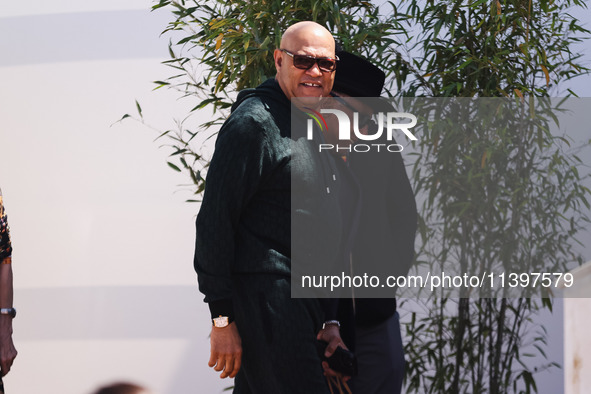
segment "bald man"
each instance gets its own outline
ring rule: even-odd
[[[314,22],[300,22],[288,28],[282,36],[281,45],[274,53],[276,77],[268,80],[256,88],[241,91],[229,117],[220,130],[207,176],[204,197],[196,222],[196,246],[194,266],[198,275],[199,287],[210,309],[212,320],[210,366],[221,373],[220,378],[236,377],[234,393],[286,394],[293,393],[329,393],[315,345],[316,336],[321,330],[327,314],[316,299],[292,299],[290,283],[291,271],[291,241],[290,237],[292,137],[290,99],[304,97],[306,105],[313,105],[331,92],[336,67],[335,42],[329,31]],[[322,170],[310,162],[309,175],[320,177]]]

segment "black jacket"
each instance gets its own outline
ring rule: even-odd
[[[360,219],[352,254],[354,271],[380,274],[382,281],[388,275],[398,276],[407,274],[414,258],[414,243],[417,226],[417,210],[414,195],[406,172],[401,153],[383,151],[379,153],[355,153],[350,156],[350,167],[360,185],[362,193],[362,203]],[[396,310],[395,289],[381,288],[384,298],[356,298],[356,323],[365,326],[377,324],[392,316]]]
[[[237,275],[268,274],[290,276],[308,272],[324,264],[333,263],[340,245],[342,223],[337,198],[340,181],[330,155],[318,155],[312,142],[304,138],[307,115],[295,109],[293,129],[290,104],[275,79],[270,79],[255,89],[241,91],[229,117],[220,130],[207,175],[204,197],[196,222],[196,242],[194,266],[198,276],[200,290],[209,304],[213,316],[224,315],[233,316],[231,297],[241,296],[234,293],[232,277]],[[292,258],[298,261],[297,270],[292,265]],[[296,236],[292,237],[292,228],[296,228]]]

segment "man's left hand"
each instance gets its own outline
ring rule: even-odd
[[[348,349],[342,340],[340,334],[340,328],[336,325],[328,325],[318,333],[317,338],[318,340],[322,340],[328,343],[324,356],[328,358],[334,353],[337,347],[341,347],[347,350]],[[342,377],[343,381],[347,381],[352,377],[348,376],[345,376],[331,369],[326,361],[323,361],[322,364],[323,369],[326,376]]]

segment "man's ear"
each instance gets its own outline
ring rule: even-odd
[[[283,58],[282,53],[279,49],[275,49],[274,52],[274,59],[277,72],[281,67]]]

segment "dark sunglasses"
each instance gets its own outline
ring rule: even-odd
[[[359,114],[358,123],[359,130],[367,125],[368,131],[371,134],[377,132],[378,128],[377,123],[373,119],[373,115],[361,113],[340,96],[337,95],[331,91],[330,95],[341,104],[349,109],[353,112],[357,112]]]
[[[316,57],[305,55],[301,55],[295,54],[285,49],[279,49],[283,52],[292,57],[294,67],[301,69],[307,70],[311,68],[317,63],[319,69],[324,72],[333,72],[336,68],[336,63],[339,59],[335,55],[335,59],[327,57]]]

